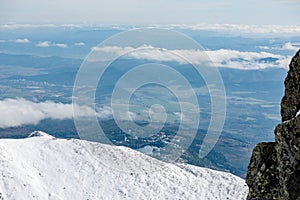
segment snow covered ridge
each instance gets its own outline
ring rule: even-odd
[[[54,137],[42,131],[36,131],[32,132],[31,134],[29,134],[28,138],[35,137],[45,137],[54,138]]]
[[[97,199],[101,200],[120,199],[194,199],[200,200],[219,199],[228,199],[237,200],[246,198],[248,190],[244,180],[231,174],[193,166],[180,164],[181,165],[167,164],[125,147],[119,147],[106,145],[75,139],[57,139],[42,132],[34,132],[30,138],[22,139],[0,139],[0,192],[5,200],[24,199],[29,200],[33,199],[50,200],[69,199],[76,200]]]

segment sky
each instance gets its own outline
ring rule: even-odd
[[[262,25],[300,25],[300,0],[246,0],[242,1],[238,0],[216,0],[212,1],[196,0],[100,0],[5,0],[0,0],[0,24],[15,23],[29,23],[36,24],[51,23],[60,24],[65,23],[86,24],[99,24],[108,25],[113,24],[124,25],[181,24],[239,24]]]

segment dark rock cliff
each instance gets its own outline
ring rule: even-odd
[[[284,83],[285,85],[285,94],[283,98],[282,97],[281,107],[281,111],[282,121],[285,121],[291,119],[296,116],[296,114],[300,109],[300,57],[300,49],[293,58],[289,66],[289,71]]]
[[[275,134],[275,142],[263,143],[257,144],[253,151],[253,152],[248,169],[246,180],[249,187],[249,193],[247,199],[268,199],[291,200],[300,200],[300,119],[300,115],[296,116],[300,109],[300,49],[293,58],[289,66],[290,68],[287,76],[285,80],[285,94],[281,103],[281,109],[282,123],[277,126],[274,132]]]

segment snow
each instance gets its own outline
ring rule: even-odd
[[[32,132],[31,134],[29,134],[28,138],[33,137],[47,137],[54,138],[54,137],[42,131],[36,131]]]
[[[245,199],[248,191],[247,187],[244,180],[229,173],[221,172],[184,164],[170,164],[162,162],[148,156],[125,147],[120,147],[112,146],[75,139],[58,139],[41,132],[35,132],[30,138],[22,139],[0,139],[0,190],[5,200],[23,199],[60,200],[70,199],[74,200],[115,199],[193,199],[201,200],[220,199],[230,199],[234,200]]]

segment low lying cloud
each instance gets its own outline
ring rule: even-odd
[[[61,27],[66,28],[79,28],[84,27],[84,25],[78,24],[46,24],[19,24],[14,23],[10,24],[0,24],[0,29],[15,29],[36,28],[57,28]]]
[[[297,51],[299,48],[300,50],[300,43],[296,43],[289,42],[285,43],[281,46],[277,47],[279,46],[275,47],[263,46],[258,46],[258,48],[266,50],[282,50]]]
[[[17,39],[16,38],[15,43],[30,43],[30,40],[26,38],[22,38],[24,39]]]
[[[69,47],[65,44],[61,43],[57,43],[46,41],[42,41],[44,42],[40,42],[35,46],[42,47],[55,47],[66,48]]]
[[[2,117],[0,119],[0,128],[16,127],[28,124],[38,124],[41,120],[46,119],[73,119],[73,104],[69,104],[57,103],[50,101],[41,102],[37,103],[21,98],[18,99],[5,99],[0,102],[0,112]],[[106,118],[112,115],[110,107],[105,107],[97,109],[97,113],[91,108],[87,106],[82,106],[74,105],[79,114],[79,117],[83,117],[96,116],[100,118]]]
[[[235,24],[196,24],[192,25],[182,24],[174,24],[172,25],[155,25],[150,27],[157,28],[165,28],[178,29],[201,30],[207,30],[227,32],[236,33],[243,33],[264,34],[268,33],[275,34],[288,34],[299,35],[300,31],[300,25],[257,25]],[[106,27],[101,25],[79,24],[60,24],[62,25],[54,24],[1,24],[0,29],[9,29],[32,28],[55,28],[59,27],[70,28],[95,27]],[[108,26],[111,28],[122,30],[126,30],[129,29],[125,26]],[[137,26],[137,28],[147,28],[150,26]],[[294,0],[292,1],[298,1]]]
[[[15,43],[30,43],[31,41],[29,39],[25,38],[17,38],[19,39],[11,40],[2,40],[1,38],[0,43],[10,42]]]
[[[285,43],[282,47],[281,50],[287,50],[298,51],[296,50],[300,49],[300,43],[294,43],[289,42]]]
[[[249,70],[254,69],[262,69],[271,67],[284,68],[288,68],[288,64],[291,58],[288,56],[284,56],[266,52],[254,52],[240,51],[228,49],[211,50],[207,50],[203,51],[190,49],[180,49],[170,50],[144,45],[138,48],[128,47],[111,46],[99,47],[93,47],[92,50],[96,51],[94,58],[97,59],[97,53],[101,53],[101,59],[123,56],[126,53],[125,57],[136,59],[142,59],[165,62],[174,61],[183,64],[189,62],[193,64],[207,64],[218,67],[241,69]]]
[[[74,43],[75,46],[84,46],[86,44],[83,42],[77,42],[79,43]]]
[[[221,67],[240,69],[245,69],[249,70],[254,69],[262,69],[272,67],[283,68],[288,69],[288,65],[291,58],[292,57],[274,54],[265,52],[243,52],[235,50],[221,49],[220,50],[212,51],[206,51],[206,52],[213,62],[214,62],[216,66]]]
[[[174,28],[181,29],[203,30],[224,31],[228,31],[234,33],[243,33],[264,34],[269,34],[267,33],[276,34],[299,34],[300,32],[300,26],[298,25],[256,25],[236,24],[200,24],[190,25],[180,24],[176,24],[171,26]]]

